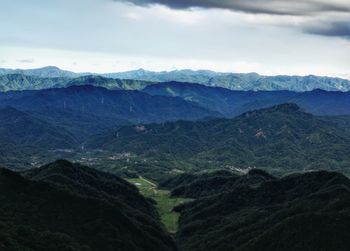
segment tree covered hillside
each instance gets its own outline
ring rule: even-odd
[[[241,181],[241,186],[228,187],[217,194],[200,198],[192,202],[176,207],[181,214],[179,231],[177,235],[177,240],[182,250],[187,251],[217,250],[222,251],[230,250],[247,251],[279,251],[283,250],[290,251],[302,250],[319,251],[347,250],[350,245],[350,234],[347,230],[350,226],[350,180],[341,174],[321,171],[302,174],[296,174],[279,179],[275,178],[254,185]],[[212,184],[214,189],[222,184],[218,183]]]
[[[285,104],[245,113],[233,119],[220,119],[205,121],[189,122],[181,121],[170,123],[120,127],[110,133],[102,134],[88,141],[86,146],[92,149],[101,149],[112,152],[130,152],[141,158],[159,160],[164,166],[163,171],[168,171],[172,168],[186,168],[192,170],[202,170],[208,168],[219,168],[232,169],[254,167],[263,168],[278,173],[285,173],[290,171],[319,169],[338,170],[346,172],[350,163],[350,133],[337,126],[339,122],[334,122],[330,119],[319,118],[305,112],[295,104]]]

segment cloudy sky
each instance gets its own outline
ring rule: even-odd
[[[207,0],[14,0],[0,0],[0,67],[11,68],[32,68],[53,65],[72,71],[113,72],[142,68],[152,70],[168,70],[189,68],[196,69],[208,69],[229,72],[256,72],[267,75],[286,74],[306,75],[311,74],[346,77],[350,79],[350,0]]]

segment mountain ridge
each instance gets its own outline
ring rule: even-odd
[[[82,77],[88,75],[100,75],[108,78],[121,79],[128,79],[152,82],[159,82],[176,81],[203,84],[209,86],[217,86],[235,90],[279,90],[304,91],[308,91],[319,88],[326,90],[331,90],[350,91],[350,80],[339,78],[310,75],[306,76],[291,76],[285,75],[269,76],[265,76],[254,73],[226,73],[203,70],[180,70],[156,72],[148,71],[142,69],[116,73],[77,73],[61,70],[59,68],[50,66],[42,68],[27,70],[0,69],[0,75],[15,73],[40,77],[68,77],[66,78]]]

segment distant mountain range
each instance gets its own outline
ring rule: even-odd
[[[148,71],[141,69],[127,72],[98,74],[94,73],[76,73],[62,70],[56,67],[49,66],[43,68],[27,70],[0,69],[0,91],[38,89],[67,86],[69,81],[74,78],[85,77],[91,75],[97,75],[111,79],[119,79],[119,81],[105,80],[95,80],[98,86],[102,86],[114,89],[140,89],[146,86],[151,82],[166,82],[173,81],[189,83],[196,83],[210,86],[221,87],[233,90],[246,90],[258,91],[287,90],[300,92],[321,89],[329,91],[350,91],[350,80],[338,78],[313,76],[264,76],[254,73],[240,74],[242,73],[224,73],[202,70],[197,71],[189,70],[183,70],[156,72]],[[30,76],[33,78],[22,79],[19,77],[7,76],[12,74]],[[47,80],[48,78],[55,78],[52,80]],[[44,78],[45,80],[41,80],[37,78]],[[128,80],[127,82],[120,80]]]
[[[173,81],[189,83],[196,83],[210,86],[228,88],[226,89],[248,91],[246,90],[259,91],[286,90],[301,92],[304,91],[310,91],[316,89],[321,89],[329,91],[350,91],[350,81],[345,79],[337,78],[313,76],[314,75],[304,76],[287,76],[283,75],[279,76],[263,76],[256,73],[249,73],[245,74],[241,73],[222,73],[207,71],[180,70],[167,72],[153,72],[140,69],[135,71],[120,73],[105,74],[104,76],[123,79],[133,79],[157,82],[166,82]]]
[[[62,88],[71,86],[90,85],[107,88],[113,90],[140,90],[147,86],[147,85],[154,84],[153,82],[142,81],[138,80],[125,80],[106,78],[101,76],[95,75],[90,75],[82,76],[74,78],[62,77],[42,77],[20,74],[16,73],[14,74],[0,75],[0,90],[1,92],[16,90],[14,91],[31,90],[38,90],[54,88]]]
[[[88,73],[76,73],[69,71],[62,70],[57,67],[53,66],[48,66],[46,67],[34,69],[10,69],[0,68],[0,73],[1,75],[12,74],[20,74],[28,76],[32,76],[44,78],[73,78],[78,77],[84,75],[88,75]]]

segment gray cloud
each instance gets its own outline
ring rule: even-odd
[[[336,22],[331,22],[327,24],[323,23],[317,26],[309,27],[304,29],[304,32],[312,34],[327,36],[342,37],[350,40],[350,22],[338,21],[334,21]]]
[[[277,17],[275,23],[271,22],[271,24],[278,26],[280,25],[278,17],[288,15],[302,17],[305,21],[296,25],[291,22],[289,27],[295,27],[303,32],[307,34],[314,34],[324,36],[338,37],[350,39],[350,8],[350,0],[115,0],[113,1],[128,3],[140,6],[162,5],[174,9],[184,9],[197,8],[212,9],[210,8],[224,9],[251,14],[267,14]]]
[[[30,59],[21,59],[17,60],[17,62],[22,63],[33,63],[34,61],[34,59],[32,58],[28,58]]]
[[[286,0],[114,0],[120,2],[126,2],[142,6],[148,6],[158,4],[170,7],[176,9],[186,9],[195,7],[204,8],[215,8],[226,9],[248,13],[263,14],[290,15],[312,15],[325,12],[350,12],[350,2],[347,0],[337,0],[333,1],[319,0],[292,0],[294,1]]]

